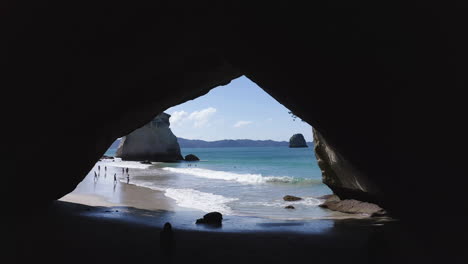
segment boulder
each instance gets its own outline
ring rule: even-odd
[[[223,217],[222,218],[222,214],[218,212],[211,212],[209,213],[204,215],[203,218],[198,219],[196,220],[196,224],[206,224],[216,226],[221,226]]]
[[[300,134],[295,134],[290,138],[289,143],[289,147],[292,148],[306,148],[308,147],[306,143],[305,139],[303,135],[299,133]]]
[[[122,158],[123,160],[146,161],[160,161],[171,162],[181,160],[183,160],[177,138],[171,131],[169,121],[170,115],[165,113],[161,113],[154,118],[153,120],[142,127],[135,130],[126,136],[122,138],[116,153],[116,156]]]
[[[364,202],[354,199],[350,199],[340,200],[336,195],[332,195],[323,203],[319,205],[320,207],[330,209],[330,210],[353,214],[365,214],[371,216],[382,216],[386,215],[386,211],[377,205],[372,203]]]
[[[283,200],[286,201],[295,201],[302,200],[302,198],[290,195],[287,195],[283,197]]]
[[[185,156],[185,161],[198,161],[200,160],[196,155],[192,154],[189,154]]]
[[[152,164],[151,161],[147,160],[143,160],[145,161],[140,161],[141,164]]]
[[[288,209],[295,209],[295,207],[291,205],[287,205],[289,206],[286,206],[283,208]]]

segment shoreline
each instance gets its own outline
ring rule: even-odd
[[[73,192],[62,197],[58,201],[95,207],[98,217],[110,218],[133,219],[132,221],[145,222],[146,220],[137,218],[143,212],[147,215],[154,215],[157,219],[150,220],[162,225],[166,222],[171,222],[176,227],[191,230],[205,230],[206,227],[194,224],[196,220],[208,212],[178,206],[174,200],[164,195],[164,192],[131,184],[127,184],[125,180],[118,179],[117,184],[113,184],[114,169],[107,175],[102,173],[95,181],[91,171]],[[283,218],[231,215],[223,215],[223,228],[215,230],[225,232],[266,231],[276,228],[284,231],[305,232],[309,229],[313,232],[320,232],[333,226],[335,221],[360,220],[374,222],[380,219],[372,219],[365,215],[332,212],[330,216],[305,218]],[[118,215],[109,213],[119,211]],[[103,163],[96,163],[102,167]],[[122,176],[117,173],[117,177]]]

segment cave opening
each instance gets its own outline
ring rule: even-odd
[[[332,191],[322,181],[322,174],[315,158],[312,127],[293,113],[244,75],[226,85],[216,87],[205,95],[169,108],[147,124],[116,140],[73,192],[61,198],[61,200],[98,205],[128,206],[148,210],[165,210],[177,212],[191,212],[193,217],[214,211],[222,213],[225,218],[245,216],[279,221],[294,220],[299,221],[348,216],[319,206]],[[200,161],[188,161],[186,155],[195,155]],[[154,157],[153,152],[160,153]]]

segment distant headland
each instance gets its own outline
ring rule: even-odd
[[[259,140],[239,139],[233,140],[229,139],[214,141],[194,140],[190,139],[186,139],[178,137],[177,139],[179,144],[181,148],[206,148],[239,147],[289,147],[289,142],[287,141]],[[116,140],[111,147],[117,148],[119,144],[120,140]],[[313,142],[307,142],[308,147],[313,147]]]

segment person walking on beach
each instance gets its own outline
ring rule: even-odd
[[[97,177],[98,177],[96,172],[94,170],[94,178],[96,181]]]
[[[129,178],[130,180],[129,175],[129,174],[127,174],[127,185],[129,182]]]
[[[98,171],[100,171],[100,165],[98,165]]]
[[[161,254],[165,262],[169,263],[171,262],[174,249],[175,245],[174,237],[171,224],[168,222],[166,222],[163,227],[162,231],[160,233],[160,244]]]
[[[125,171],[123,167],[122,168],[122,175],[123,175]]]
[[[129,168],[127,166],[126,171],[127,175],[128,174]]]
[[[116,183],[117,182],[116,173],[114,175],[114,183]]]

